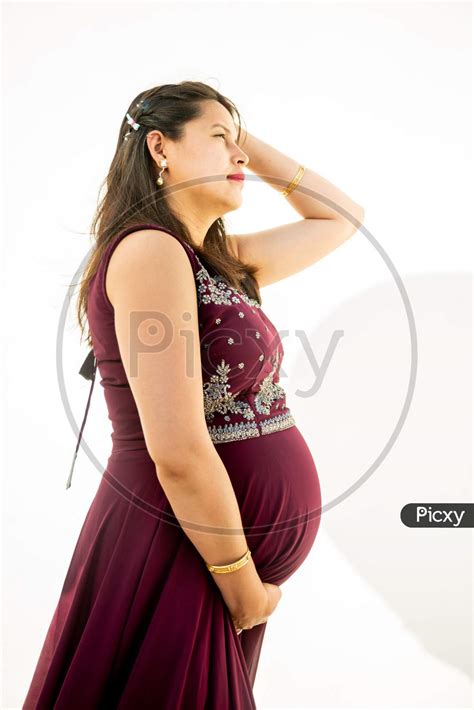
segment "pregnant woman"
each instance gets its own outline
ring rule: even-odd
[[[112,451],[78,538],[59,598],[22,708],[62,710],[116,708],[123,710],[250,710],[256,707],[253,688],[266,625],[281,596],[280,585],[296,572],[310,552],[320,524],[321,494],[315,463],[288,407],[278,376],[284,352],[278,332],[261,307],[260,288],[306,268],[347,240],[363,219],[363,209],[327,181],[247,132],[242,142],[239,113],[231,101],[205,83],[186,81],[145,90],[133,101],[122,122],[117,148],[106,182],[107,190],[92,224],[96,240],[79,293],[78,318],[82,330],[87,315],[89,354],[80,372],[93,382],[98,368],[112,426]],[[242,204],[245,166],[274,186],[303,217],[301,221],[246,235],[226,235],[222,216]],[[353,216],[354,225],[326,202]]]

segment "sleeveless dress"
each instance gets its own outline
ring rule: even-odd
[[[110,710],[255,710],[253,688],[267,622],[237,634],[229,611],[206,563],[183,531],[158,480],[154,463],[147,450],[138,412],[120,356],[114,325],[114,311],[105,291],[105,273],[113,250],[124,236],[139,229],[152,228],[170,233],[182,244],[194,271],[198,307],[205,416],[209,434],[232,482],[251,554],[262,581],[281,585],[300,567],[312,548],[320,523],[321,495],[317,470],[309,449],[286,403],[286,396],[278,377],[284,351],[279,334],[256,300],[234,288],[180,237],[155,222],[131,226],[113,237],[89,286],[87,313],[93,346],[79,373],[93,382],[73,461],[76,457],[98,366],[112,428],[112,451],[80,532],[64,582],[23,706],[23,710]]]

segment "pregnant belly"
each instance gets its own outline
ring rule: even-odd
[[[321,495],[318,475],[313,458],[304,438],[296,425],[286,429],[250,439],[216,444],[215,447],[230,477],[240,509],[243,527],[255,565],[262,581],[281,585],[298,569],[310,552],[320,524]],[[164,522],[170,523],[168,535],[174,530],[177,537],[184,535],[161,486],[157,482],[155,465],[145,450],[112,453],[97,494],[96,506],[102,501],[122,499],[148,514],[153,519],[163,518]]]
[[[287,429],[251,439],[217,444],[216,449],[228,472],[239,504],[244,529],[254,562],[262,581],[281,585],[298,569],[308,555],[314,543],[320,523],[321,505],[321,492],[318,474],[313,458],[304,438],[297,427],[293,426]]]

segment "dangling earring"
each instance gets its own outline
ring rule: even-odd
[[[158,178],[156,179],[156,183],[159,187],[160,186],[162,185],[164,181],[162,175],[162,174],[167,166],[167,161],[168,160],[164,159],[159,162],[162,167],[159,174]]]

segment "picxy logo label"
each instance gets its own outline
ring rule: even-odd
[[[408,527],[430,528],[437,527],[455,528],[460,527],[473,527],[474,515],[474,504],[453,504],[433,503],[429,504],[423,503],[412,503],[404,506],[401,511],[400,516],[403,523]]]

